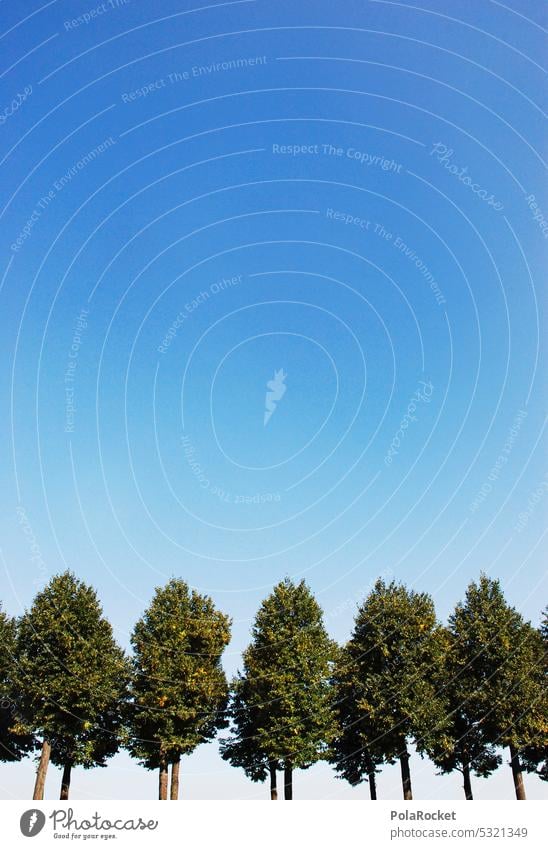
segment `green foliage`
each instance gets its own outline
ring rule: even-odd
[[[430,738],[426,747],[428,755],[443,774],[457,770],[462,771],[465,766],[479,777],[487,777],[501,764],[501,758],[497,753],[494,745],[486,736],[484,725],[479,721],[472,708],[469,698],[469,688],[468,666],[471,660],[468,652],[469,643],[451,629],[445,629],[442,636],[444,651],[437,672],[438,693],[443,697],[446,714],[446,720],[443,732]]]
[[[342,730],[353,722],[357,723],[355,732],[374,764],[382,760],[391,763],[405,752],[408,739],[413,739],[420,751],[443,729],[445,713],[436,689],[435,670],[439,665],[442,648],[441,632],[436,619],[433,601],[426,593],[417,593],[393,582],[387,584],[379,579],[365,602],[358,610],[352,636],[345,649],[344,687],[348,690],[347,715],[343,720]],[[344,761],[339,761],[339,767],[344,767]]]
[[[527,746],[522,749],[521,756],[521,763],[523,768],[527,771],[536,774],[542,781],[548,781],[548,742],[545,737],[545,743],[535,746]]]
[[[542,647],[538,665],[539,677],[539,689],[544,692],[541,697],[541,707],[538,713],[540,721],[537,738],[534,744],[525,746],[521,752],[521,761],[523,766],[527,771],[535,773],[541,780],[548,781],[548,706],[546,702],[546,683],[548,676],[548,608],[543,611],[543,618],[539,633],[542,641]]]
[[[131,640],[134,650],[133,673],[131,692],[130,737],[127,743],[128,750],[148,768],[158,767],[161,757],[174,762],[182,755],[191,753],[198,745],[214,737],[218,729],[227,725],[225,714],[228,697],[227,680],[221,665],[221,656],[230,638],[230,619],[215,608],[212,599],[190,590],[185,581],[172,579],[164,588],[157,588],[151,604],[135,627]]]
[[[116,644],[93,589],[66,572],[53,578],[17,623],[0,610],[0,760],[17,761],[36,748],[40,737],[52,743],[51,761],[58,765],[103,766],[121,743],[149,769],[178,761],[231,722],[230,737],[221,741],[221,756],[256,781],[265,781],[270,769],[307,768],[322,758],[333,763],[339,776],[354,785],[373,777],[382,763],[394,763],[412,740],[421,754],[426,753],[443,773],[458,770],[486,777],[501,763],[496,747],[509,746],[525,769],[548,781],[548,615],[537,631],[505,600],[499,582],[482,575],[477,583],[472,582],[444,628],[438,624],[431,596],[379,580],[357,612],[353,632],[344,648],[338,649],[325,630],[321,609],[304,581],[297,585],[285,578],[259,608],[252,631],[252,641],[243,655],[243,670],[234,679],[228,712],[228,687],[220,659],[230,639],[230,619],[215,608],[211,599],[190,590],[185,581],[173,579],[157,592],[132,634],[133,659],[130,663]]]
[[[30,751],[35,748],[35,739],[26,726],[21,715],[12,683],[15,669],[16,627],[15,620],[7,616],[0,608],[0,761],[18,761]]]
[[[68,572],[54,577],[42,592],[37,595],[31,608],[19,620],[16,647],[17,666],[14,681],[22,715],[35,734],[52,741],[51,761],[59,765],[104,766],[107,759],[118,750],[121,730],[121,705],[125,697],[128,678],[128,666],[123,652],[114,641],[111,626],[103,616],[95,591]]]
[[[370,712],[359,710],[357,706],[364,692],[360,677],[360,665],[356,661],[347,645],[340,652],[332,677],[333,695],[337,724],[337,732],[330,746],[329,760],[334,766],[339,778],[344,779],[354,786],[374,776],[383,760],[381,747],[377,743],[380,728],[375,727]]]
[[[254,682],[244,675],[240,674],[232,682],[231,688],[230,715],[232,722],[232,735],[229,739],[221,740],[220,747],[223,759],[228,760],[232,766],[243,768],[247,776],[254,781],[263,781],[267,778],[269,770],[269,762],[273,763],[276,770],[281,768],[280,763],[269,757],[269,752],[261,747],[258,731],[263,719],[264,712],[262,703],[258,697],[257,689]]]
[[[236,766],[241,766],[252,780],[265,780],[269,761],[279,768],[283,766],[305,769],[326,756],[328,745],[335,731],[329,679],[336,647],[325,631],[321,609],[303,580],[297,585],[286,579],[277,585],[258,611],[252,631],[252,642],[243,654],[243,673],[234,681],[231,711],[233,723],[232,736],[221,744],[222,757]]]
[[[455,661],[459,670],[459,690],[467,694],[466,711],[481,726],[484,737],[495,745],[513,747],[520,752],[526,747],[546,747],[547,735],[546,644],[539,632],[526,622],[518,612],[505,601],[499,582],[482,575],[478,583],[469,584],[464,602],[458,604],[449,621],[449,626],[455,640]]]

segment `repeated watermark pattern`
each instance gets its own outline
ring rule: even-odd
[[[524,509],[519,512],[517,521],[514,527],[515,533],[521,533],[527,526],[531,517],[546,494],[548,490],[548,473],[546,473],[543,479],[529,495]]]
[[[417,389],[409,401],[405,413],[400,422],[399,427],[391,441],[387,452],[384,458],[384,462],[387,467],[392,464],[394,457],[398,455],[410,423],[418,421],[418,417],[415,414],[420,403],[428,404],[430,403],[434,388],[431,381],[425,381],[421,380]]]
[[[348,159],[370,168],[379,168],[384,171],[400,174],[403,166],[392,158],[388,158],[381,154],[361,150],[352,146],[343,147],[330,143],[307,143],[295,144],[273,143],[271,152],[275,155],[292,157],[309,156],[320,156],[337,159]]]
[[[470,512],[476,512],[485,501],[493,489],[493,484],[497,482],[500,477],[503,470],[507,463],[520,431],[524,420],[527,416],[527,410],[519,410],[514,419],[512,424],[508,430],[506,438],[501,450],[489,472],[486,479],[478,490],[473,500],[470,505]]]
[[[181,328],[190,315],[210,300],[210,298],[242,284],[242,274],[237,274],[230,277],[224,277],[213,283],[206,289],[201,291],[198,295],[188,300],[184,305],[183,309],[179,312],[167,331],[162,341],[157,348],[158,353],[165,354]]]
[[[282,496],[280,492],[268,492],[264,491],[246,494],[229,491],[219,484],[212,480],[210,475],[204,468],[199,458],[198,452],[190,436],[183,434],[181,441],[186,462],[193,477],[201,490],[210,494],[223,504],[243,506],[273,504],[281,502]]]
[[[71,31],[83,25],[87,25],[100,19],[105,13],[122,8],[131,3],[131,0],[105,0],[96,6],[91,8],[74,18],[65,20],[63,24],[65,31]]]
[[[68,168],[66,172],[54,180],[49,190],[40,197],[28,219],[11,246],[12,252],[17,253],[32,234],[34,227],[51,204],[76,175],[90,164],[99,156],[104,153],[116,143],[114,137],[110,136],[89,151]]]
[[[504,205],[494,195],[473,179],[469,173],[469,165],[459,166],[453,160],[454,150],[441,142],[435,142],[432,146],[430,153],[435,159],[439,163],[451,174],[457,178],[462,184],[470,188],[473,193],[490,207],[499,212],[504,211]]]
[[[253,68],[267,64],[267,57],[263,55],[242,57],[204,65],[196,65],[184,70],[175,70],[151,81],[130,91],[122,92],[120,96],[122,102],[126,104],[131,103],[147,98],[152,94],[167,88],[201,78],[225,72]]]
[[[89,309],[82,308],[79,313],[75,321],[71,345],[69,350],[63,379],[64,387],[65,409],[65,433],[74,433],[75,427],[76,406],[75,405],[75,378],[80,350],[83,340],[84,333],[88,326]]]
[[[548,238],[548,220],[545,216],[544,212],[540,209],[534,194],[529,194],[526,198],[526,202],[528,207],[531,211],[532,218],[537,224],[544,238]]]
[[[0,126],[4,125],[9,119],[19,111],[23,104],[33,93],[33,87],[30,83],[23,88],[22,92],[18,92],[8,105],[0,112]]]
[[[416,253],[412,248],[408,246],[401,236],[393,233],[382,224],[347,212],[328,207],[326,211],[326,217],[332,220],[337,221],[373,234],[389,242],[415,265],[428,284],[438,305],[443,305],[447,302],[438,283],[426,264]]]
[[[26,509],[23,505],[19,504],[16,509],[18,520],[21,528],[24,534],[27,539],[31,554],[30,560],[36,570],[36,574],[32,581],[33,586],[39,588],[44,584],[49,576],[49,572],[46,566],[41,549],[30,521]]]

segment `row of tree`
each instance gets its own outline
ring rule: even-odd
[[[472,799],[471,775],[488,776],[501,764],[501,748],[508,748],[517,799],[525,799],[522,771],[527,770],[548,781],[547,617],[538,631],[505,601],[499,582],[484,576],[471,585],[444,627],[438,622],[431,596],[379,580],[357,611],[351,639],[341,648],[327,634],[321,609],[307,585],[284,579],[261,605],[253,625],[251,643],[244,652],[242,669],[229,686],[220,661],[229,642],[231,621],[210,600],[176,578],[158,590],[133,632],[131,658],[117,645],[94,591],[69,572],[54,577],[17,621],[0,611],[0,760],[15,761],[39,751],[33,799],[42,799],[49,762],[63,769],[60,799],[68,799],[72,768],[102,766],[123,746],[148,769],[159,770],[159,799],[178,799],[180,759],[216,736],[219,729],[230,728],[220,745],[222,757],[255,781],[270,780],[270,797],[277,800],[277,773],[283,771],[284,799],[292,799],[292,772],[326,759],[351,786],[368,781],[371,799],[377,799],[377,775],[383,764],[400,762],[404,799],[412,799],[409,746],[431,759],[441,772],[461,771],[465,798]]]

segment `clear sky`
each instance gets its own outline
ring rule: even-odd
[[[305,577],[324,608],[328,630],[340,642],[350,634],[354,609],[380,574],[432,593],[442,620],[481,570],[502,579],[507,598],[536,624],[546,600],[544,537],[547,513],[546,414],[546,296],[541,284],[548,230],[543,113],[546,6],[532,0],[424,0],[419,4],[381,0],[190,2],[24,0],[0,5],[0,392],[2,605],[12,615],[20,614],[51,575],[68,567],[95,586],[123,646],[157,585],[179,575],[233,616],[233,639],[226,656],[227,673],[235,672],[259,602],[283,576]],[[184,765],[182,796],[193,798],[262,797],[265,791],[219,760],[216,743],[198,750]],[[154,797],[156,778],[120,754],[104,769],[74,775],[74,798]],[[367,786],[352,790],[323,765],[295,778],[296,798],[367,797]],[[460,797],[459,777],[436,778],[429,762],[412,759],[415,795],[423,798]],[[0,793],[7,799],[31,794],[33,763],[0,767]],[[475,781],[479,798],[512,798],[511,772],[506,765],[489,781]],[[396,767],[379,777],[380,798],[401,796]],[[527,778],[530,798],[547,792],[538,780]],[[46,794],[55,799],[59,781],[52,767]]]

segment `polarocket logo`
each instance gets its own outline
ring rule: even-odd
[[[44,826],[46,818],[44,813],[38,809],[31,809],[24,812],[20,819],[20,829],[23,835],[29,837],[33,837],[40,833]]]

